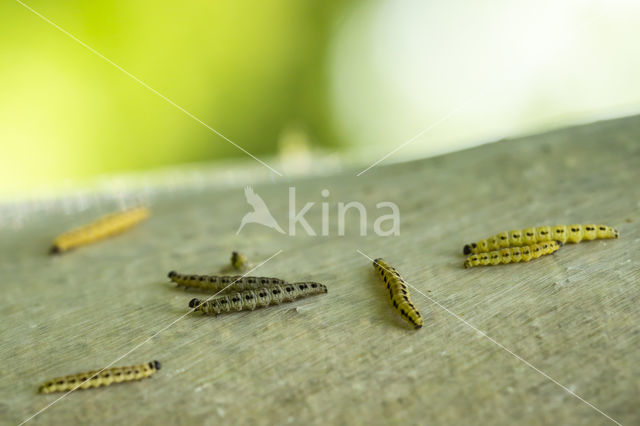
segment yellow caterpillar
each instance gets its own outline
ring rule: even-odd
[[[263,277],[235,276],[201,275],[189,275],[177,273],[176,271],[172,271],[167,275],[171,280],[179,285],[207,290],[217,291],[224,290],[225,292],[251,290],[257,289],[268,286],[279,285],[283,285],[287,283],[283,280],[277,278]]]
[[[383,280],[389,293],[389,298],[391,303],[394,308],[404,319],[410,323],[417,329],[422,328],[423,320],[420,314],[411,301],[408,287],[403,279],[395,269],[388,264],[382,259],[379,258],[374,260],[373,265]]]
[[[488,252],[502,248],[508,247],[528,245],[549,241],[558,241],[562,243],[578,243],[583,240],[605,239],[618,238],[619,234],[617,230],[608,226],[591,224],[581,225],[578,224],[574,225],[544,226],[535,228],[528,228],[521,230],[514,230],[507,232],[503,232],[489,238],[465,245],[463,249],[464,254]]]
[[[519,247],[504,248],[500,250],[493,251],[475,254],[467,258],[464,263],[465,268],[480,266],[489,266],[503,264],[522,262],[527,262],[545,255],[551,254],[557,251],[563,244],[557,240]]]
[[[102,370],[94,370],[69,376],[62,377],[58,377],[44,383],[39,389],[39,393],[65,392],[70,391],[76,388],[81,389],[95,388],[123,382],[139,380],[151,376],[162,367],[159,361],[155,360],[148,363],[125,367],[115,367]]]
[[[103,239],[122,232],[149,217],[150,213],[148,209],[144,207],[139,207],[107,215],[89,224],[69,231],[62,234],[55,239],[49,253],[53,254],[65,252],[73,248],[93,243]]]
[[[325,285],[313,282],[300,282],[290,284],[276,285],[254,290],[248,290],[232,294],[215,297],[204,301],[195,298],[190,301],[189,307],[206,314],[215,315],[222,313],[234,311],[251,310],[258,308],[287,302],[291,302],[299,298],[328,292]]]
[[[247,258],[242,254],[238,252],[234,251],[233,250],[231,257],[231,267],[236,270],[240,271],[245,269],[247,265]]]

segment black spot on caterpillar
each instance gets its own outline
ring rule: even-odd
[[[562,247],[562,243],[558,241],[550,241],[541,243],[519,247],[512,247],[494,251],[474,254],[466,259],[464,263],[465,268],[477,266],[489,266],[503,264],[522,262],[528,262],[544,255],[552,254]]]
[[[62,234],[55,239],[50,250],[51,254],[61,253],[77,247],[93,243],[122,232],[126,230],[149,217],[150,213],[148,209],[144,207],[138,207],[132,209],[107,215],[89,224],[69,231]]]
[[[172,271],[167,275],[171,280],[179,285],[187,287],[192,287],[206,290],[219,291],[224,290],[226,292],[258,289],[268,286],[287,284],[284,280],[276,278],[266,277],[232,276],[204,275],[189,275],[177,273],[176,271]]]
[[[248,310],[294,301],[296,299],[327,292],[326,286],[313,282],[300,282],[280,285],[275,285],[253,290],[247,290],[231,294],[216,297],[203,301],[194,298],[189,302],[189,307],[206,314],[215,315],[226,312]]]
[[[396,270],[382,259],[379,258],[374,260],[373,265],[386,285],[390,301],[394,309],[407,321],[413,325],[417,329],[422,328],[423,320],[420,314],[411,301],[408,287],[403,279]]]
[[[116,383],[139,380],[151,376],[162,367],[159,361],[155,360],[148,363],[126,367],[115,367],[102,370],[95,370],[64,377],[58,377],[44,383],[39,389],[39,393],[65,392],[69,391],[77,387],[77,389],[85,389],[106,386]]]
[[[618,238],[619,234],[617,230],[608,226],[602,225],[587,224],[585,225],[573,225],[545,226],[534,228],[528,228],[521,230],[515,230],[500,233],[489,238],[465,245],[463,250],[463,254],[480,253],[496,250],[507,247],[530,245],[547,241],[558,241],[562,243],[577,243],[586,240]]]

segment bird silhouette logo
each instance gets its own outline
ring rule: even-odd
[[[245,224],[256,223],[274,229],[283,234],[285,233],[276,221],[270,212],[262,198],[248,185],[244,190],[247,203],[253,207],[253,211],[246,214],[242,219],[240,226],[237,231],[237,236]]]

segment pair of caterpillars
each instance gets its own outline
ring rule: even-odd
[[[150,211],[145,207],[138,207],[106,215],[86,225],[68,231],[55,238],[50,250],[51,254],[63,253],[76,248],[94,243],[126,231],[150,216]],[[95,370],[68,376],[57,377],[44,383],[39,389],[39,393],[67,392],[79,389],[86,389],[107,386],[112,384],[139,380],[150,377],[161,369],[161,363],[155,360],[148,363],[125,367],[116,367],[99,370]]]
[[[580,225],[570,225],[546,226],[503,232],[486,239],[465,245],[463,249],[463,254],[473,254],[464,261],[465,268],[477,266],[486,266],[529,261],[545,255],[555,253],[564,243],[576,243],[598,239],[605,239],[618,238],[619,234],[617,230],[609,226],[592,224]]]
[[[205,314],[216,315],[227,312],[248,310],[291,302],[297,299],[318,294],[327,293],[327,286],[316,282],[304,282],[288,283],[282,279],[269,277],[231,276],[203,275],[187,275],[171,271],[168,275],[171,280],[181,286],[196,288],[203,290],[214,291],[224,294],[203,300],[195,298],[190,301],[189,307]]]

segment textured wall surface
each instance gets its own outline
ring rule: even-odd
[[[149,199],[153,217],[124,235],[53,258],[45,253],[56,234],[110,211],[115,206],[93,205],[79,213],[65,214],[62,206],[52,206],[19,219],[20,226],[4,226],[0,233],[2,296],[0,303],[0,420],[17,424],[61,396],[36,394],[38,384],[52,377],[104,366],[143,342],[115,365],[133,364],[159,359],[164,368],[150,380],[72,393],[30,421],[34,424],[125,422],[129,424],[314,423],[428,422],[440,424],[513,424],[606,424],[612,421],[558,385],[562,385],[622,424],[640,424],[640,289],[637,282],[640,275],[640,118],[626,118],[507,141],[427,160],[374,168],[358,178],[353,171],[334,176],[254,185],[282,227],[286,227],[288,187],[295,184],[297,210],[307,201],[316,201],[305,218],[320,233],[321,201],[330,207],[329,236],[308,237],[300,226],[294,238],[251,223],[236,236],[241,217],[249,210],[241,188],[184,190],[156,194]],[[324,282],[330,293],[265,310],[212,317],[190,315],[172,323],[187,312],[188,300],[202,294],[175,288],[165,276],[170,269],[196,273],[216,272],[225,265],[232,250],[244,251],[256,264],[283,250],[255,272],[260,275]],[[463,270],[462,244],[505,230],[541,224],[606,223],[619,229],[621,239],[567,245],[555,254],[530,263]],[[390,307],[370,261],[355,250],[372,257],[385,257],[414,286],[413,299],[425,318],[424,328],[415,332]],[[367,207],[369,228],[379,215],[389,213],[374,206],[381,201],[394,201],[401,210],[400,237],[359,236],[356,211],[350,213],[346,236],[337,236],[337,202],[360,201]]]

